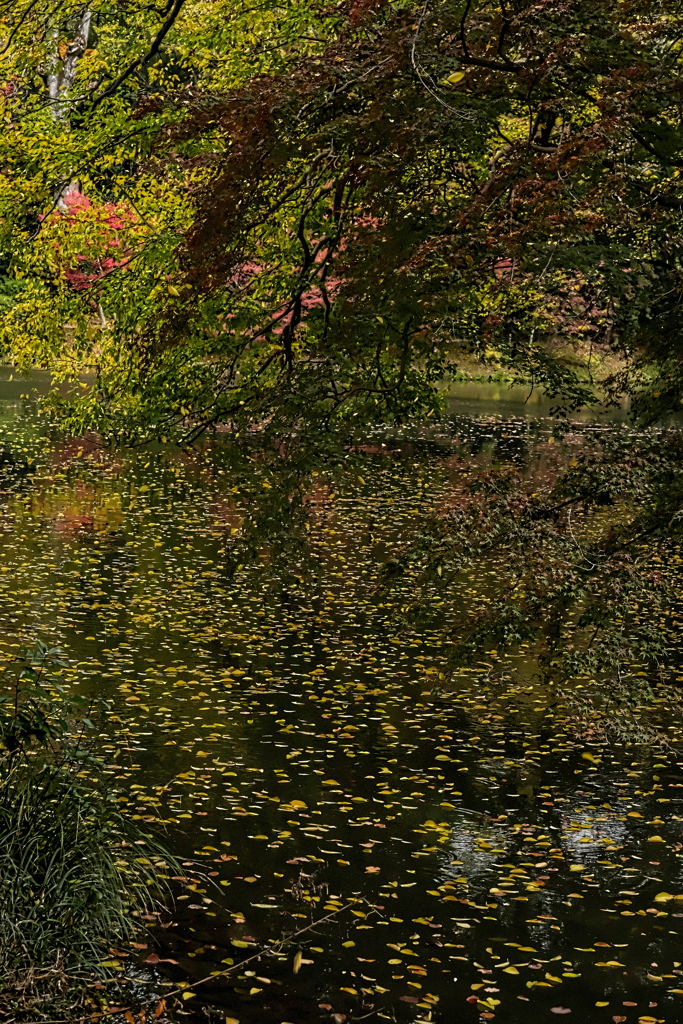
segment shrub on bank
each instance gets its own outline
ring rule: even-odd
[[[99,762],[90,753],[85,737],[92,724],[83,700],[66,694],[54,672],[60,663],[60,653],[41,644],[0,673],[0,1011],[11,1011],[14,1018],[35,1021],[82,1007],[96,1007],[97,981],[107,975],[106,961],[109,948],[130,940],[141,927],[141,912],[151,907],[159,881],[152,862],[164,854],[151,838],[144,836],[118,812],[114,793],[107,791]]]

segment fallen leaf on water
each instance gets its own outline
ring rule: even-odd
[[[572,1013],[571,1009],[562,1007],[551,1007],[550,1010],[551,1013],[561,1015]]]

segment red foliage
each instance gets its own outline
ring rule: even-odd
[[[85,194],[75,189],[67,192],[61,201],[60,208],[51,214],[51,218],[58,218],[81,230],[89,225],[93,226],[91,237],[92,248],[86,253],[75,255],[76,263],[65,266],[64,275],[67,282],[74,291],[83,291],[105,278],[114,271],[127,265],[130,254],[124,248],[121,233],[135,222],[134,215],[121,205],[112,203],[96,204]]]

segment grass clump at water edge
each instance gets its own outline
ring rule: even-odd
[[[92,756],[85,738],[93,726],[84,699],[66,694],[55,672],[61,663],[61,652],[40,645],[0,672],[0,1013],[16,1021],[33,1021],[105,1007],[102,982],[113,972],[105,965],[110,948],[132,940],[142,928],[141,913],[151,908],[160,882],[151,858],[162,868],[164,851],[123,817],[116,806],[116,795],[105,783],[100,762]],[[140,857],[142,839],[146,856]]]

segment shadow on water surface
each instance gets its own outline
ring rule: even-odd
[[[0,605],[3,650],[33,634],[63,645],[73,660],[64,680],[114,703],[98,749],[131,815],[155,829],[185,864],[175,881],[176,907],[154,930],[147,949],[121,957],[122,967],[152,958],[159,991],[183,987],[192,998],[177,1000],[175,1019],[269,1024],[376,1020],[523,1024],[569,1015],[583,1022],[683,1020],[681,968],[683,770],[678,721],[660,704],[646,713],[670,730],[665,747],[578,737],[543,693],[521,677],[504,692],[491,685],[482,662],[449,695],[428,689],[444,658],[440,634],[403,627],[375,593],[377,569],[449,492],[449,461],[456,451],[471,459],[511,461],[534,470],[534,432],[551,433],[547,422],[530,423],[520,408],[431,429],[429,435],[375,436],[361,469],[317,490],[307,545],[284,570],[263,551],[246,564],[228,565],[225,547],[240,529],[244,501],[220,444],[208,445],[194,456],[172,450],[78,455],[78,443],[47,445],[31,420],[14,419],[6,406],[0,448],[25,449],[38,467],[32,481],[2,495]],[[297,942],[239,970],[239,963],[269,944],[354,901],[354,906],[301,936]],[[193,983],[231,965],[238,969],[192,990]]]

